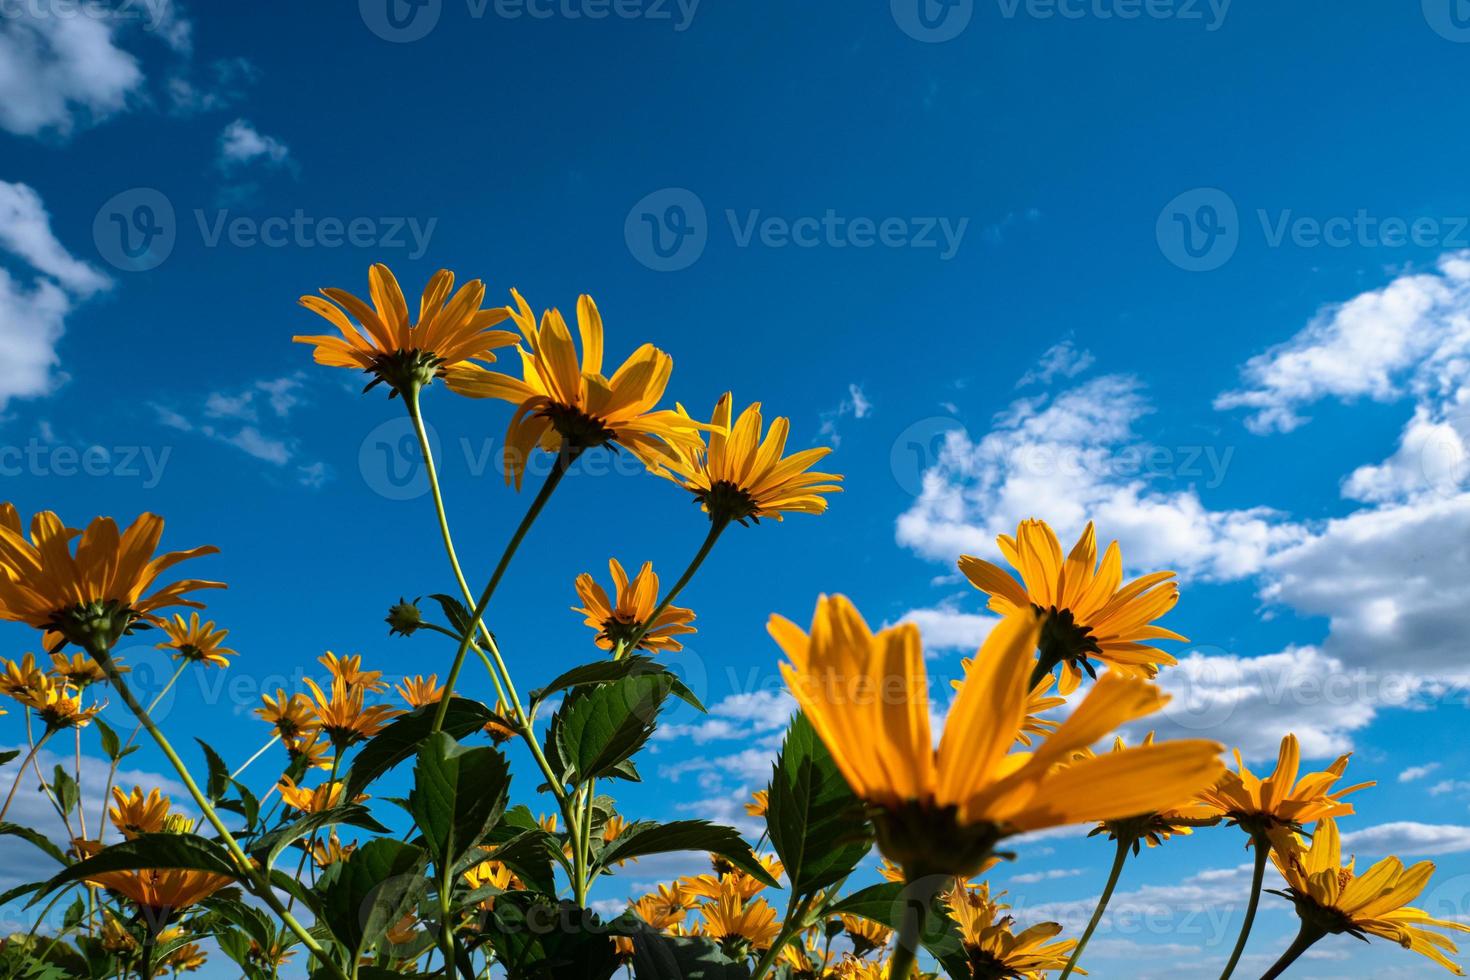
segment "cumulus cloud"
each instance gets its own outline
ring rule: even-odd
[[[280,166],[286,164],[291,156],[286,144],[275,138],[261,133],[250,123],[243,119],[237,119],[223,129],[219,141],[219,164],[224,169],[236,168],[258,161],[268,166]]]
[[[0,90],[7,94],[0,102],[0,127],[23,137],[50,134],[64,136],[146,101],[145,76],[137,52],[151,37],[176,54],[188,55],[191,29],[174,2],[110,5],[86,3],[72,5],[25,3],[10,5],[0,22]]]
[[[1422,765],[1407,767],[1400,772],[1397,778],[1400,783],[1405,783],[1420,780],[1436,771],[1441,766],[1436,761]]]
[[[962,553],[996,557],[995,536],[1013,532],[1020,519],[1044,515],[1063,537],[1074,538],[1090,518],[1110,537],[1117,537],[1131,568],[1169,567],[1206,579],[1235,580],[1258,572],[1271,552],[1302,537],[1301,529],[1271,507],[1215,510],[1205,504],[1194,484],[1219,485],[1229,464],[1229,451],[1216,446],[1160,447],[1151,444],[1136,433],[1135,425],[1153,411],[1138,379],[1110,374],[1056,394],[1019,399],[997,417],[990,431],[976,440],[961,428],[947,432],[936,462],[923,476],[921,494],[897,522],[897,540],[924,556],[951,563]]]
[[[0,255],[10,260],[0,266],[0,408],[11,399],[35,397],[50,393],[60,381],[58,344],[65,331],[65,321],[79,302],[112,285],[110,279],[72,255],[53,234],[49,215],[38,192],[24,184],[0,181]]]
[[[973,654],[988,635],[999,619],[993,615],[964,612],[950,605],[911,609],[899,617],[899,622],[912,622],[919,626],[927,656],[933,657],[945,652],[960,651],[966,654]]]
[[[1390,855],[1431,856],[1470,851],[1470,826],[1428,824],[1410,821],[1387,823],[1341,834],[1344,850],[1373,858]]]

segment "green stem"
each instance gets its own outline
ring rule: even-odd
[[[551,471],[508,544],[478,601],[471,615],[471,622],[479,622],[518,548],[550,497],[580,451],[564,441]],[[432,728],[434,732],[441,730],[470,644],[473,638],[473,630],[467,630],[461,641],[445,683],[444,693],[439,703]],[[509,700],[519,722],[525,724],[524,712],[497,647],[492,640],[489,649],[503,675]]]
[[[1252,832],[1252,840],[1256,852],[1250,896],[1242,928],[1230,959],[1221,975],[1220,980],[1227,980],[1233,973],[1245,949],[1257,910],[1263,883],[1265,867],[1270,848],[1269,840],[1264,833]]]
[[[722,533],[731,523],[728,517],[711,518],[710,529],[703,543],[681,576],[675,583],[639,629],[626,644],[626,650],[636,650],[638,645],[664,612],[690,582],[711,551]]]
[[[134,742],[142,726],[138,723],[120,748],[118,756],[111,760],[108,776],[102,795],[98,819],[99,833],[98,837],[99,843],[105,842],[108,830],[107,812],[112,788],[121,759]],[[180,660],[179,665],[169,680],[149,704],[147,710],[150,715],[179,678],[187,666],[188,660]],[[199,823],[194,826],[197,832]]]
[[[805,928],[805,919],[816,897],[815,893],[807,895],[798,902],[799,896],[793,892],[788,903],[787,912],[777,937],[759,959],[751,976],[753,980],[761,980],[771,968],[787,944]]]
[[[1326,935],[1325,931],[1313,926],[1304,920],[1298,934],[1290,946],[1270,969],[1262,976],[1261,980],[1274,980],[1281,975],[1309,948]]]
[[[204,814],[236,861],[242,876],[250,881],[257,896],[264,901],[321,964],[328,974],[340,980],[347,980],[346,976],[309,931],[283,906],[271,887],[268,879],[260,879],[253,864],[223,822],[194,780],[187,767],[147,711],[137,700],[117,670],[106,647],[88,648],[92,657],[102,667],[114,689],[158,746],[173,767],[196,804]]]
[[[26,768],[30,765],[38,752],[55,730],[48,728],[39,741],[33,743],[28,753],[22,761],[15,778],[5,800],[3,807],[0,807],[0,820],[2,822],[15,796],[19,783],[24,776]]]
[[[915,881],[909,880],[907,887],[913,892],[908,898],[893,955],[890,959],[887,976],[891,980],[909,980],[916,967],[918,951],[930,905],[939,886],[938,878],[932,877]]]
[[[1064,970],[1057,980],[1066,980],[1074,971],[1087,944],[1099,925],[1117,884],[1134,840],[1121,836],[1117,842],[1117,853],[1104,889],[1089,923],[1073,951]]]

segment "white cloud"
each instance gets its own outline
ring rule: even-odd
[[[1042,871],[1025,873],[1013,875],[1008,879],[1010,883],[1016,885],[1033,884],[1045,881],[1050,881],[1079,876],[1084,873],[1082,869],[1049,869]]]
[[[749,739],[784,732],[797,708],[794,698],[784,688],[772,690],[768,689],[730,695],[709,707],[708,713],[698,721],[690,724],[665,724],[655,730],[654,741],[692,741],[698,744],[724,740]]]
[[[1028,371],[1017,381],[1016,388],[1025,387],[1034,384],[1048,384],[1058,377],[1072,378],[1089,368],[1095,361],[1095,357],[1089,350],[1077,348],[1070,337],[1054,345],[1044,352],[1036,366]]]
[[[1169,703],[1157,714],[1134,726],[1130,733],[1135,739],[1145,730],[1155,730],[1160,738],[1210,738],[1236,748],[1249,760],[1275,759],[1281,737],[1294,731],[1301,742],[1303,757],[1321,759],[1352,750],[1352,734],[1365,728],[1373,721],[1380,700],[1375,678],[1345,670],[1343,664],[1309,645],[1258,657],[1243,657],[1216,650],[1204,651],[1197,648],[1179,658],[1179,664],[1159,673],[1159,686],[1172,697]]]
[[[1019,399],[997,417],[990,432],[975,441],[963,430],[948,431],[936,462],[924,475],[921,494],[897,522],[897,540],[924,556],[951,563],[962,553],[996,557],[995,536],[1013,532],[1020,519],[1044,516],[1069,543],[1091,518],[1107,537],[1118,537],[1129,568],[1171,568],[1207,579],[1238,579],[1258,572],[1271,552],[1302,537],[1301,529],[1267,506],[1217,511],[1206,506],[1193,484],[1218,485],[1228,468],[1230,452],[1217,446],[1157,447],[1137,436],[1133,426],[1153,411],[1137,379],[1109,374],[1058,394]]]
[[[243,119],[237,119],[223,129],[219,142],[219,162],[222,167],[229,168],[242,166],[258,160],[267,165],[278,166],[285,164],[289,158],[289,148],[278,139],[259,133],[251,123]]]
[[[258,381],[242,389],[211,392],[198,412],[202,418],[199,422],[173,407],[155,403],[151,405],[160,424],[180,431],[194,433],[235,447],[251,456],[276,466],[283,466],[296,460],[298,449],[295,438],[270,432],[262,428],[262,418],[280,424],[302,402],[304,385],[299,375]],[[298,482],[309,487],[320,487],[328,478],[331,470],[323,463],[318,461],[297,465]]]
[[[145,75],[136,52],[124,48],[145,37],[156,37],[177,54],[188,55],[191,28],[171,2],[112,5],[91,3],[71,4],[19,3],[9,5],[0,20],[0,89],[6,96],[0,103],[0,127],[23,137],[51,133],[67,136],[79,127],[95,123],[145,101]]]
[[[13,398],[36,397],[50,393],[63,378],[57,372],[61,362],[56,348],[65,330],[65,320],[80,301],[111,285],[109,279],[69,253],[52,232],[50,218],[39,195],[25,184],[0,182],[0,254],[11,256],[14,272],[0,265],[0,408]]]
[[[1388,823],[1342,834],[1343,849],[1376,858],[1387,855],[1432,856],[1470,851],[1470,826],[1454,825],[1435,825],[1409,821]]]
[[[1436,761],[1424,765],[1407,767],[1400,772],[1397,778],[1400,783],[1405,783],[1419,780],[1436,771],[1441,766]]]
[[[1300,410],[1320,399],[1391,401],[1409,392],[1424,393],[1456,384],[1466,375],[1470,340],[1470,251],[1443,256],[1434,272],[1403,274],[1381,289],[1366,292],[1342,304],[1327,306],[1295,337],[1249,360],[1242,370],[1244,387],[1218,395],[1214,405],[1221,410],[1244,408],[1251,410],[1245,425],[1254,432],[1291,431],[1308,421]]]
[[[927,656],[936,656],[943,651],[960,651],[968,655],[976,651],[998,621],[993,615],[962,612],[949,604],[934,607],[911,609],[899,617],[899,622],[912,622],[919,626]]]
[[[821,424],[818,437],[824,438],[835,447],[841,444],[841,436],[839,432],[839,424],[842,419],[849,417],[860,420],[868,417],[872,411],[872,404],[858,383],[849,383],[847,396],[834,409],[821,413]]]

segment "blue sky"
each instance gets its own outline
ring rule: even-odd
[[[440,266],[565,310],[585,291],[601,305],[613,357],[651,340],[676,358],[671,396],[702,412],[726,389],[791,419],[796,444],[828,444],[847,485],[827,515],[731,532],[687,596],[701,630],[678,660],[713,709],[708,719],[678,713],[625,799],[632,814],[743,816],[736,802],[763,780],[785,714],[765,617],[806,618],[819,591],[847,592],[875,623],[916,618],[927,630],[935,675],[950,677],[989,627],[981,601],[952,571],[958,553],[993,554],[993,536],[1038,515],[1070,540],[1091,516],[1135,571],[1177,568],[1185,596],[1167,623],[1194,641],[1163,681],[1177,698],[1158,728],[1238,744],[1260,765],[1282,732],[1295,729],[1316,761],[1353,750],[1352,775],[1380,780],[1344,829],[1362,861],[1391,852],[1441,865],[1427,908],[1470,915],[1470,791],[1463,745],[1470,513],[1464,463],[1470,426],[1470,210],[1456,110],[1470,57],[1470,25],[1449,0],[1359,6],[1103,0],[976,0],[841,4],[442,0],[251,6],[136,2],[111,10],[38,0],[0,8],[0,481],[22,511],[166,515],[168,545],[219,544],[198,570],[231,583],[210,605],[241,653],[225,686],[187,678],[166,710],[171,729],[199,732],[241,761],[265,738],[251,711],[262,688],[290,685],[325,650],[359,653],[392,675],[442,669],[451,652],[430,638],[388,639],[380,620],[391,601],[450,587],[398,405],[311,361],[289,336],[317,328],[295,297],[328,284],[363,292],[369,263],[388,262],[412,294]],[[650,559],[671,579],[698,545],[704,521],[671,485],[625,472],[583,472],[566,481],[491,611],[523,689],[596,654],[571,606],[576,573]],[[1148,855],[1128,869],[1119,916],[1094,943],[1093,977],[1133,977],[1227,955],[1248,858],[1238,834],[1219,829]],[[469,577],[483,578],[523,508],[494,468],[509,411],[432,389],[425,400]],[[1020,916],[1086,917],[1106,870],[1107,844],[1061,837],[1027,842],[1006,881]],[[1434,976],[1437,969],[1403,951],[1324,942],[1301,976]],[[1247,962],[1260,967],[1286,945],[1291,916],[1270,896]],[[627,889],[689,866],[644,863]],[[140,678],[162,662],[139,644]],[[12,654],[32,639],[7,628]]]

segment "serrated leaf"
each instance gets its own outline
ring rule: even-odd
[[[417,753],[421,745],[430,736],[438,702],[419,708],[390,722],[380,733],[367,742],[359,752],[345,778],[345,796],[350,799],[360,795],[369,784],[385,772]],[[482,728],[494,716],[488,707],[476,701],[455,696],[450,700],[442,730],[457,738],[462,738]]]
[[[390,829],[377,821],[364,806],[354,803],[348,803],[327,810],[306,814],[286,827],[274,830],[255,839],[250,849],[251,856],[262,862],[263,867],[270,868],[282,851],[296,841],[309,838],[316,831],[325,827],[342,824],[355,826],[380,834],[390,833]]]
[[[588,690],[565,703],[553,720],[559,756],[571,781],[577,784],[614,773],[618,766],[639,750],[652,734],[660,708],[672,689],[674,679],[671,675],[654,673],[634,675]]]
[[[861,890],[826,908],[826,915],[850,914],[885,926],[896,931],[901,929],[906,915],[910,914],[914,903],[920,901],[918,890],[902,882],[884,882]],[[920,943],[954,976],[964,975],[970,969],[957,926],[939,901],[931,900]]]
[[[440,732],[429,737],[420,749],[409,806],[430,853],[441,872],[454,867],[465,853],[481,842],[504,812],[510,779],[508,763],[503,755],[495,748],[460,746],[450,735]]]
[[[734,829],[700,820],[684,820],[660,824],[652,821],[639,821],[630,825],[598,855],[598,861],[605,868],[618,862],[651,854],[684,851],[702,851],[719,855],[750,876],[771,887],[781,887],[758,860],[744,839]]]
[[[428,596],[439,604],[454,631],[461,637],[474,631],[472,611],[457,598],[444,594],[433,594]]]
[[[531,693],[531,712],[553,694],[587,685],[599,684],[619,680],[625,677],[644,674],[662,674],[674,679],[669,692],[702,712],[707,710],[694,693],[666,667],[651,658],[639,655],[632,655],[619,660],[603,659],[574,667],[560,675],[546,686]]]
[[[121,749],[121,741],[115,730],[100,717],[95,717],[92,722],[98,729],[101,745],[109,760],[117,759]]]
[[[855,797],[827,749],[804,714],[795,715],[774,768],[770,785],[766,818],[771,843],[796,894],[811,894],[850,874],[872,847],[872,833],[860,801]]]
[[[207,768],[206,795],[211,803],[216,803],[223,797],[230,783],[230,771],[228,766],[216,750],[202,739],[196,737],[195,741],[199,744],[205,756]]]
[[[52,780],[52,790],[57,799],[64,814],[69,814],[77,807],[80,797],[80,792],[76,781],[59,763],[55,768]]]
[[[322,918],[334,935],[351,953],[352,962],[381,938],[387,930],[412,908],[428,883],[423,875],[429,857],[422,849],[390,838],[378,838],[356,849],[348,859],[333,865],[334,875],[324,879],[321,900]]]
[[[702,936],[670,936],[662,934],[640,922],[632,933],[634,952],[632,964],[636,977],[654,977],[660,980],[749,980],[750,971],[745,961],[732,960],[712,941]]]

